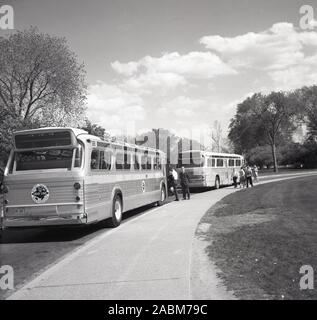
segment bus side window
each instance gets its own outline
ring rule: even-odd
[[[217,167],[223,167],[224,165],[224,160],[222,159],[217,159]]]
[[[101,151],[100,158],[100,164],[99,168],[102,170],[110,170],[111,168],[111,161],[112,155],[111,151],[107,151]]]
[[[151,170],[152,168],[152,158],[153,157],[149,156],[147,158],[147,165],[146,166],[147,170]]]
[[[104,162],[105,170],[111,170],[112,160],[112,152],[107,150],[104,153]]]
[[[241,160],[236,160],[236,165],[237,167],[241,167]]]
[[[93,151],[92,149],[91,155],[91,159],[90,166],[92,170],[96,170],[99,169],[99,163],[100,151],[96,149],[94,149]]]
[[[215,159],[211,158],[208,158],[207,161],[207,166],[210,167],[215,167]]]
[[[139,156],[136,152],[134,155],[134,170],[138,170],[140,169]]]
[[[81,167],[82,159],[82,147],[80,144],[75,150],[75,158],[74,167]]]
[[[234,159],[229,159],[229,167],[234,167],[234,161],[235,163]]]
[[[158,156],[160,155],[156,155],[154,159],[154,170],[161,170],[162,166],[160,157]]]
[[[124,155],[122,151],[120,151],[116,153],[116,168],[117,170],[121,170],[124,169]]]
[[[151,170],[151,158],[147,153],[143,155],[142,154],[141,161],[141,166],[142,170]]]
[[[131,152],[127,151],[125,151],[124,158],[124,169],[126,170],[130,170],[131,168]]]

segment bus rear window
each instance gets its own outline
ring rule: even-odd
[[[201,154],[200,152],[187,152],[185,153],[181,153],[179,154],[178,163],[178,167],[183,167],[181,166],[188,167],[200,167],[204,165],[204,158]]]
[[[74,149],[51,149],[49,150],[38,150],[15,152],[15,170],[18,171],[39,170],[48,169],[59,169],[61,168],[70,170],[72,165],[72,161]],[[82,155],[79,151],[76,155],[78,163],[79,165],[82,160],[78,158]]]
[[[59,146],[68,146],[72,145],[72,136],[70,131],[57,131],[55,132],[33,133],[23,134],[19,134],[15,136],[15,144],[17,149],[41,148]]]

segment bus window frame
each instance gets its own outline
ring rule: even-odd
[[[82,153],[81,166],[79,167],[75,167],[74,164],[74,159],[77,147],[79,146],[73,147],[75,146],[69,147],[58,146],[42,148],[26,149],[15,149],[11,150],[7,164],[6,169],[6,174],[13,175],[27,174],[34,173],[34,174],[46,172],[48,173],[53,172],[70,172],[75,170],[78,171],[84,168],[85,160],[85,155],[84,144],[80,141],[78,139],[78,144],[80,144],[82,148]],[[43,150],[53,150],[56,149],[69,149],[73,151],[71,164],[71,168],[70,169],[66,168],[56,168],[45,169],[23,170],[16,170],[16,152],[38,151]]]
[[[228,167],[230,168],[234,168],[235,166],[235,160],[237,159],[232,158],[228,158]],[[233,165],[230,165],[230,161],[233,161]]]

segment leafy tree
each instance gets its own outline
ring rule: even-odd
[[[68,125],[72,122],[80,121],[84,111],[85,91],[86,86],[84,80],[85,73],[83,65],[78,64],[76,56],[68,47],[65,39],[41,33],[35,28],[24,31],[18,31],[8,36],[0,38],[0,101],[3,116],[11,115],[14,118],[18,118],[23,121],[36,119],[40,120],[43,125]]]
[[[270,146],[266,145],[264,146],[258,146],[250,150],[249,151],[246,159],[248,163],[253,164],[255,164],[261,168],[266,167],[270,167],[273,163],[272,159],[272,155]]]
[[[243,154],[247,154],[249,150],[257,146],[264,145],[265,143],[265,136],[257,111],[259,107],[263,102],[263,96],[260,94],[255,94],[251,97],[249,97],[237,106],[237,111],[234,117],[231,121],[229,127],[229,132],[228,137],[234,146],[235,153]]]
[[[298,110],[302,117],[306,120],[310,136],[313,137],[317,138],[317,86],[312,86],[310,87],[304,87],[296,91],[294,95],[297,100],[298,106]]]
[[[67,47],[66,39],[40,33],[35,27],[28,30],[15,32],[5,37],[0,37],[0,134],[1,138],[0,147],[0,154],[5,157],[10,144],[12,131],[18,129],[47,126],[76,126],[83,120],[85,109],[85,98],[86,90],[84,66],[78,63],[76,55]]]
[[[295,124],[296,108],[290,102],[289,96],[283,92],[273,92],[268,95],[256,94],[242,102],[238,107],[236,116],[230,123],[229,139],[234,143],[238,152],[247,153],[255,147],[269,145],[271,148],[272,160],[274,167],[274,171],[278,172],[277,150],[276,152],[277,145],[290,140],[292,134],[295,129]]]
[[[96,124],[93,124],[90,120],[86,119],[85,120],[85,125],[80,128],[88,132],[89,134],[97,136],[103,139],[108,139],[111,137],[109,133],[106,132],[105,128],[102,127]]]
[[[287,95],[283,92],[273,92],[267,96],[266,96],[258,111],[259,113],[258,115],[261,122],[262,127],[266,135],[267,140],[271,148],[272,152],[274,171],[277,172],[278,168],[277,156],[276,147],[279,141],[284,141],[290,139],[291,133],[293,133],[295,129],[294,121],[293,120],[296,114],[296,110],[289,104],[289,100]]]

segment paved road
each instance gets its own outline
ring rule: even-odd
[[[61,257],[61,251],[66,256],[9,298],[14,299],[188,299],[192,298],[191,287],[191,273],[190,269],[192,252],[192,243],[197,224],[209,207],[234,190],[230,187],[220,190],[194,194],[191,201],[172,202],[162,207],[142,211],[137,215],[130,218],[123,225],[116,229],[101,230],[95,227],[87,231],[65,232],[62,237],[53,230],[47,234],[42,231],[30,232],[28,243],[24,243],[25,239],[21,239],[19,251],[22,255],[17,267],[23,269],[23,258],[28,264],[32,258],[34,268],[30,273],[41,270],[36,265],[46,264],[41,260],[41,253],[45,256],[52,255],[52,262]],[[10,243],[5,243],[5,250],[10,250]],[[2,258],[3,244],[0,253]],[[38,241],[43,237],[44,242]]]

